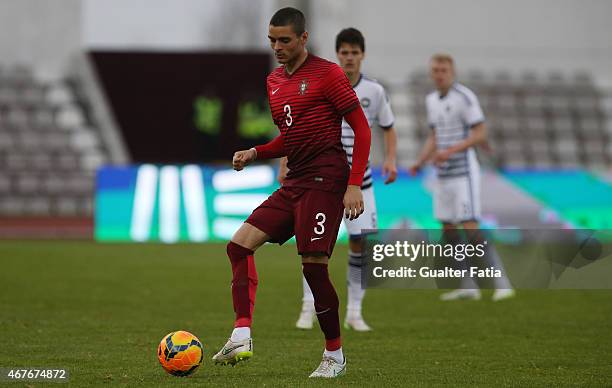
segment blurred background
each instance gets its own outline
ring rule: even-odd
[[[267,40],[268,20],[277,8],[290,5],[302,9],[307,16],[310,51],[335,62],[334,42],[337,32],[352,25],[366,36],[366,58],[363,71],[387,87],[396,118],[400,178],[392,186],[376,185],[380,226],[438,227],[431,210],[431,171],[412,179],[406,172],[429,133],[425,121],[425,95],[433,89],[427,74],[428,57],[439,51],[450,53],[456,60],[459,81],[477,93],[488,121],[492,152],[479,154],[486,169],[483,180],[484,224],[491,227],[612,228],[612,23],[612,2],[604,0],[460,1],[264,0],[59,0],[0,0],[0,238],[78,238],[102,241],[218,241],[227,239],[246,217],[276,187],[275,164],[259,164],[239,174],[227,169],[234,151],[262,143],[277,134],[268,111],[264,79],[275,66]],[[383,151],[381,131],[373,127],[373,163],[380,166]]]

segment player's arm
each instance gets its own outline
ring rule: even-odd
[[[268,143],[246,150],[238,151],[234,154],[232,163],[235,170],[240,171],[245,167],[257,159],[271,159],[286,156],[286,152],[284,148],[284,145],[281,134]]]
[[[416,162],[411,166],[410,171],[411,175],[415,175],[422,167],[434,154],[436,150],[436,144],[435,129],[432,128],[431,132],[428,137],[418,157]]]
[[[352,161],[352,167],[350,173],[347,189],[345,193],[343,201],[345,209],[345,216],[351,220],[356,218],[363,213],[364,208],[363,197],[361,191],[361,187],[369,156],[370,149],[371,135],[370,127],[356,95],[345,73],[339,66],[335,65],[330,70],[326,76],[323,83],[325,96],[332,104],[337,112],[344,117],[345,121],[350,125],[354,133],[354,139]]]
[[[393,183],[397,177],[396,155],[397,143],[397,135],[394,126],[395,117],[392,111],[391,104],[386,91],[381,87],[379,95],[379,99],[377,116],[377,120],[380,127],[383,131],[384,153],[385,157],[382,170],[384,176],[386,176],[385,184]]]
[[[392,126],[384,129],[383,136],[385,151],[385,158],[382,171],[384,176],[386,176],[385,184],[391,183],[395,181],[397,177],[396,155],[397,145],[397,135],[394,127]]]
[[[461,152],[471,147],[483,144],[485,144],[487,139],[487,129],[484,122],[480,122],[472,127],[469,136],[465,140],[450,147],[442,151],[436,153],[434,161],[437,164],[444,162],[449,159],[450,156],[455,153]]]
[[[427,163],[436,153],[436,138],[435,123],[431,108],[430,96],[426,98],[427,120],[428,126],[430,127],[431,131],[418,157],[416,162],[411,166],[410,171],[411,175],[415,176],[425,163]]]
[[[352,161],[352,165],[347,188],[344,198],[345,216],[351,220],[356,218],[363,213],[364,209],[363,197],[361,191],[361,186],[369,157],[371,141],[371,133],[368,122],[360,105],[358,105],[348,113],[344,115],[344,118],[354,131],[354,139]]]

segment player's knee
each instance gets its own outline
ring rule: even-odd
[[[302,263],[304,264],[309,263],[316,264],[320,264],[327,265],[329,261],[329,257],[323,253],[315,253],[317,254],[312,254],[302,255]]]
[[[470,221],[466,221],[462,222],[462,226],[464,230],[477,230],[479,229],[479,225],[478,221],[474,220],[468,220]]]
[[[484,243],[485,239],[484,235],[480,230],[476,229],[469,229],[471,230],[466,230],[467,239],[471,244],[475,245]]]
[[[443,221],[442,226],[443,231],[453,231],[458,229],[456,224],[455,224],[448,222],[444,222]]]
[[[461,240],[461,231],[458,229],[454,228],[450,228],[446,229],[447,228],[443,229],[442,237],[444,242],[450,244],[456,244],[460,242]]]
[[[246,260],[249,255],[253,255],[253,251],[238,244],[231,240],[226,247],[226,251],[229,258],[231,262],[235,262],[243,260]]]
[[[327,265],[320,263],[307,262],[303,262],[302,269],[303,274],[312,289],[312,284],[319,284],[329,280],[328,267]]]
[[[356,254],[360,254],[364,252],[365,250],[366,239],[365,236],[359,235],[351,235],[349,238],[349,251]]]
[[[256,250],[267,241],[271,238],[267,234],[256,227],[246,222],[241,225],[241,226],[234,234],[231,239],[231,241],[239,246],[255,251]]]

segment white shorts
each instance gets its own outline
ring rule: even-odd
[[[369,230],[365,234],[373,233],[378,229],[377,220],[376,205],[373,186],[363,190],[362,191],[364,202],[364,213],[354,220],[343,219],[347,230],[347,232],[350,237],[363,235],[362,230]]]
[[[467,221],[476,221],[480,219],[481,213],[480,188],[480,174],[479,169],[471,169],[470,175],[450,178],[438,178],[434,187],[433,200],[434,214],[435,218],[441,222],[455,224]]]

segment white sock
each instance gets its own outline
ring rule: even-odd
[[[312,291],[309,286],[304,276],[303,277],[303,306],[306,307],[306,306],[313,309],[314,311],[314,297]]]
[[[351,314],[361,315],[362,303],[365,294],[365,290],[362,286],[361,282],[362,278],[362,268],[365,258],[363,254],[349,251],[349,263],[347,271],[347,295],[348,299],[347,304],[347,311]]]
[[[338,363],[343,364],[344,362],[344,358],[342,350],[341,346],[338,350],[330,351],[326,349],[324,352],[324,356],[330,357],[337,361]]]
[[[238,327],[233,329],[233,331],[230,338],[232,342],[236,342],[241,341],[247,339],[251,337],[251,332],[250,327]]]

